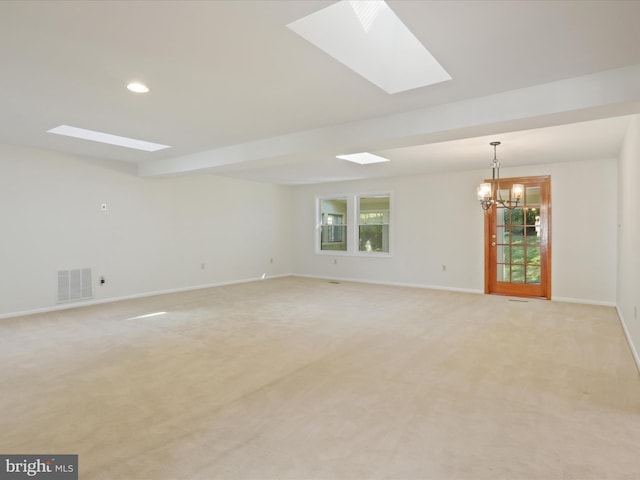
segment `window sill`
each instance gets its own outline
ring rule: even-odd
[[[371,258],[389,258],[393,257],[392,253],[388,252],[354,252],[340,251],[323,250],[314,252],[316,255],[325,256],[346,256],[350,257]]]

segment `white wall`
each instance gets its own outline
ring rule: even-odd
[[[101,300],[213,284],[287,273],[477,291],[483,291],[483,214],[475,198],[475,186],[488,174],[488,170],[296,187],[286,187],[208,176],[148,179],[95,165],[76,157],[20,147],[0,146],[0,315],[56,307],[56,271],[92,266],[94,274],[94,299]],[[503,167],[503,176],[552,175],[553,298],[609,304],[616,303],[616,202],[617,165],[615,159],[518,168]],[[378,191],[393,192],[392,258],[369,258],[314,254],[315,195]],[[628,227],[622,229],[618,305],[629,324],[638,298],[638,194],[627,185],[619,216]],[[638,180],[639,123],[637,119],[626,140],[620,175],[621,182]],[[629,328],[639,343],[640,329],[635,322]],[[108,282],[100,288],[95,281],[103,274]],[[106,212],[99,211],[101,202],[109,205]]]
[[[293,223],[295,227],[293,266],[294,272],[302,275],[437,287],[482,292],[484,287],[483,213],[476,199],[476,185],[490,173],[488,169],[468,172],[304,186],[294,188]],[[614,305],[616,296],[616,196],[617,166],[615,158],[607,160],[551,164],[533,167],[503,168],[502,177],[551,174],[552,194],[552,298],[558,300],[580,301]],[[314,220],[314,197],[318,195],[377,191],[393,191],[393,258],[370,258],[316,255],[313,250]]]
[[[253,278],[290,273],[290,188],[211,176],[147,179],[95,165],[71,156],[0,144],[0,315],[56,307],[57,270],[92,267],[94,276],[94,300],[101,300]],[[107,284],[98,287],[97,280],[103,274]],[[100,211],[101,203],[107,203],[107,212]]]
[[[617,282],[617,307],[630,342],[639,368],[640,364],[640,290],[640,197],[638,190],[640,183],[640,116],[634,116],[631,121],[621,151],[619,164],[618,237]]]
[[[293,267],[295,273],[322,277],[358,279],[372,281],[426,285],[436,285],[466,289],[477,289],[482,283],[483,268],[482,211],[475,201],[475,177],[467,173],[441,176],[429,176],[372,180],[296,187],[294,191],[294,202],[293,223],[295,227]],[[379,191],[392,193],[392,218],[391,247],[394,253],[392,258],[367,258],[347,256],[315,255],[313,250],[315,229],[314,199],[316,195],[323,195],[347,193],[375,193]],[[441,264],[447,264],[447,272],[441,272]],[[446,207],[443,198],[450,200]],[[453,243],[463,248],[453,248]]]

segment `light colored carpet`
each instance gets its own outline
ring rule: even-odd
[[[613,308],[541,301],[517,302],[501,297],[305,279],[290,277],[122,302],[0,321],[0,453],[79,453],[80,479],[510,479],[640,479],[640,379]]]

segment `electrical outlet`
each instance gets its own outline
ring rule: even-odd
[[[201,270],[205,270],[205,263],[201,263]]]
[[[442,266],[442,270],[444,273],[447,269],[447,266],[443,264]]]
[[[337,259],[334,259],[334,265],[337,265],[338,262]]]
[[[273,264],[274,261],[273,258],[270,258],[270,264]]]
[[[106,282],[105,278],[106,277],[102,276],[100,278],[100,285],[104,285]]]

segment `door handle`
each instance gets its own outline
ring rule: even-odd
[[[494,247],[496,246],[496,242],[491,242],[491,246]]]

